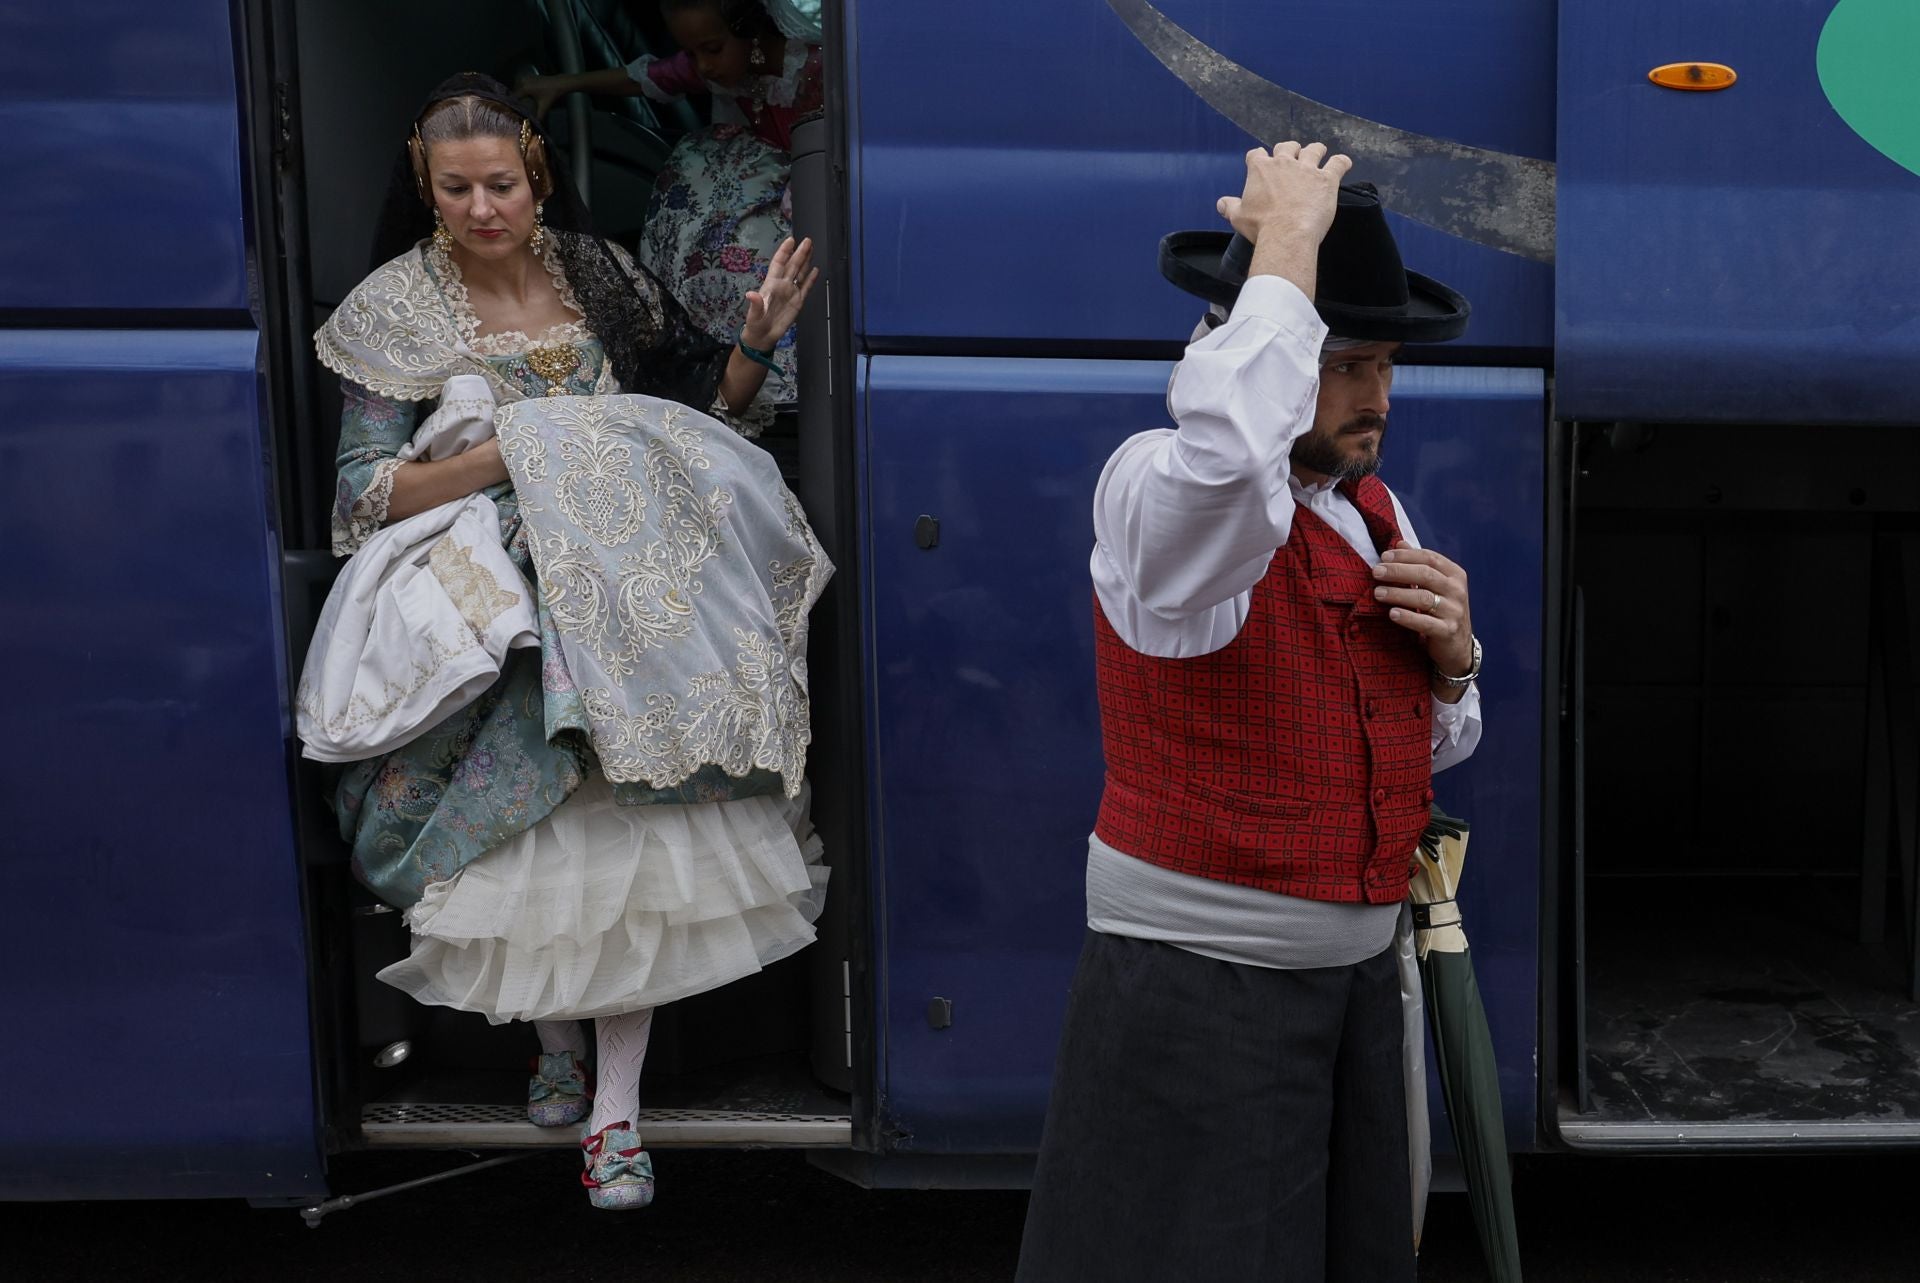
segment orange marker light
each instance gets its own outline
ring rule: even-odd
[[[1737,75],[1731,67],[1722,64],[1706,62],[1679,62],[1656,67],[1648,73],[1649,80],[1656,85],[1671,89],[1691,91],[1715,91],[1727,88],[1736,83]]]

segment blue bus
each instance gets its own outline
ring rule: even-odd
[[[1425,537],[1473,574],[1488,730],[1474,759],[1435,781],[1443,806],[1474,824],[1464,911],[1499,1058],[1510,1146],[1521,1151],[1913,1146],[1920,1140],[1920,756],[1912,617],[1920,524],[1920,308],[1920,118],[1901,62],[1920,44],[1920,21],[1889,0],[1456,0],[1292,0],[979,0],[966,6],[827,0],[829,110],[795,136],[796,220],[821,243],[827,283],[802,332],[804,406],[770,440],[842,572],[816,617],[815,809],[835,873],[819,943],[752,979],[661,1012],[641,1125],[651,1145],[794,1147],[868,1185],[1020,1185],[1030,1169],[1083,913],[1082,866],[1101,776],[1092,676],[1089,497],[1103,459],[1130,433],[1165,423],[1164,385],[1197,310],[1154,270],[1162,233],[1209,223],[1252,141],[1322,137],[1382,188],[1408,261],[1474,301],[1469,335],[1401,370],[1386,475]],[[338,404],[308,337],[362,273],[390,156],[424,90],[450,72],[596,69],[668,47],[650,0],[75,1],[0,12],[0,587],[8,674],[0,916],[2,1197],[229,1197],[319,1207],[333,1155],[374,1146],[507,1151],[557,1142],[522,1116],[526,1032],[415,1004],[371,980],[405,945],[404,925],[352,882],[318,775],[292,742],[289,689],[333,569],[325,532]],[[576,97],[553,114],[601,226],[632,241],[657,169],[696,111]],[[91,1080],[85,1110],[48,1093],[75,1056],[126,1070]]]

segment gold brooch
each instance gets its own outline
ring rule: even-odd
[[[527,355],[527,363],[534,372],[550,384],[557,385],[562,383],[580,367],[582,359],[578,350],[570,344],[556,344],[532,349]]]

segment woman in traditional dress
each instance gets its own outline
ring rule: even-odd
[[[480,375],[507,411],[526,399],[643,394],[723,417],[748,409],[768,369],[761,353],[790,327],[813,283],[809,245],[783,245],[749,304],[737,345],[720,345],[699,330],[656,279],[590,230],[585,212],[540,130],[492,79],[467,73],[442,84],[429,99],[399,156],[376,251],[382,264],[351,293],[316,336],[318,359],[341,378],[345,400],[332,537],[335,555],[350,555],[384,524],[478,492],[495,501],[506,552],[535,594],[541,646],[509,652],[499,680],[477,700],[406,746],[343,770],[334,800],[356,875],[384,900],[405,910],[415,938],[410,956],[380,974],[422,1001],[535,1024],[542,1049],[529,1089],[528,1117],[540,1125],[566,1125],[588,1115],[586,1184],[595,1207],[635,1207],[652,1201],[652,1169],[633,1126],[653,1005],[723,985],[811,942],[825,879],[804,821],[796,764],[778,761],[789,777],[732,758],[673,773],[671,786],[610,782],[595,744],[594,715],[566,666],[552,584],[535,573],[538,550],[497,439],[445,459],[401,461],[419,413],[457,375]],[[761,488],[782,491],[789,533],[817,548],[772,472]],[[598,1082],[589,1091],[583,1016],[595,1019]],[[806,607],[829,570],[822,555],[809,569]],[[793,737],[804,755],[804,660]]]
[[[791,231],[790,174],[793,124],[824,106],[819,0],[660,0],[663,15],[680,51],[669,58],[644,55],[626,66],[585,73],[523,78],[515,92],[533,99],[542,116],[557,98],[569,92],[643,96],[662,103],[697,94],[711,97],[713,123],[678,142],[655,184],[637,257],[667,285],[704,331],[722,340],[739,330],[744,294],[766,275],[773,256]],[[793,335],[785,333],[774,352],[776,368],[763,389],[762,400],[778,408],[795,401]]]

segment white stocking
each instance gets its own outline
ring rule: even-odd
[[[585,1035],[580,1022],[576,1020],[533,1021],[542,1051],[548,1054],[570,1051],[583,1066],[587,1059],[587,1045]]]
[[[614,1122],[637,1123],[640,1077],[650,1035],[652,1012],[652,1008],[595,1019],[598,1060],[595,1098],[587,1129],[589,1136]]]

